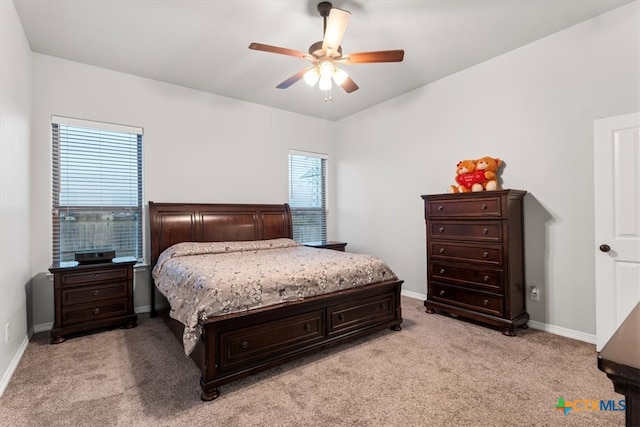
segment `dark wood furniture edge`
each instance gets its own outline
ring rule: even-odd
[[[614,385],[614,390],[618,393],[625,395],[625,422],[627,427],[640,425],[640,303],[638,303],[623,322],[611,338],[598,354],[598,367],[601,371],[605,372]]]
[[[265,370],[386,328],[400,331],[402,320],[400,297],[403,280],[392,280],[289,303],[213,318],[202,324],[202,336],[191,356],[201,372],[200,384],[202,389],[201,399],[206,401],[216,399],[219,394],[219,386],[249,375]],[[259,240],[275,238],[293,238],[291,212],[288,205],[235,204],[190,204],[149,202],[151,249],[151,267],[155,266],[159,254],[168,247],[181,241],[220,241]],[[312,312],[322,313],[326,320],[322,327],[323,338],[287,349],[256,361],[223,369],[220,360],[226,350],[222,347],[224,333],[239,333],[257,325],[297,318]],[[365,321],[341,332],[331,331],[327,318],[336,307],[368,303],[377,298],[388,298],[391,302],[386,317]],[[176,337],[182,343],[183,325],[168,316],[163,316]],[[152,315],[156,315],[155,302],[152,298]],[[152,282],[151,296],[156,291]],[[221,240],[215,236],[224,236]]]

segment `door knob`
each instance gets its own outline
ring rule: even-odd
[[[611,250],[610,246],[606,244],[601,244],[599,248],[601,252],[605,252],[605,253],[610,251]]]

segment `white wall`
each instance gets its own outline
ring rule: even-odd
[[[379,255],[405,280],[404,289],[426,295],[425,229],[421,194],[442,193],[454,182],[455,166],[459,160],[487,155],[502,158],[506,164],[502,174],[504,187],[530,191],[525,200],[526,282],[541,288],[541,302],[526,301],[533,321],[595,335],[595,315],[593,182],[597,177],[593,156],[593,119],[640,111],[640,2],[636,2],[404,95],[338,122],[336,154],[336,178],[339,182],[337,200],[338,238],[349,241],[349,248]]]
[[[2,394],[27,342],[27,296],[30,292],[30,232],[29,228],[30,208],[29,199],[30,191],[29,160],[30,150],[29,139],[31,92],[31,53],[26,39],[12,2],[0,1],[0,222],[0,395]],[[5,327],[9,324],[9,336],[7,337]]]
[[[39,54],[34,54],[33,154],[32,171],[32,273],[34,277],[33,325],[47,325],[53,322],[53,294],[52,283],[46,274],[51,261],[51,192],[50,169],[51,160],[50,115],[56,115],[143,127],[144,131],[144,201],[164,202],[257,203],[285,203],[288,199],[288,148],[329,154],[331,160],[335,123],[189,89]],[[149,303],[149,271],[137,271],[135,279],[135,307],[145,310]]]

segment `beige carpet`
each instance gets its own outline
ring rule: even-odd
[[[161,320],[141,315],[137,329],[120,329],[79,337],[58,345],[49,345],[46,332],[34,336],[0,402],[0,426],[367,426],[624,426],[624,412],[603,411],[563,413],[555,408],[558,399],[620,400],[625,397],[614,392],[612,384],[597,368],[595,346],[531,329],[522,331],[514,338],[505,337],[500,332],[444,316],[425,314],[421,301],[403,297],[403,331],[385,331],[222,387],[220,398],[211,402],[200,401],[199,372]]]

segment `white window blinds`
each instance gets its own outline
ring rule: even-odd
[[[292,213],[294,240],[301,242],[326,241],[327,208],[326,203],[326,182],[327,156],[313,153],[289,152],[289,203]]]
[[[117,256],[133,256],[142,261],[142,129],[71,119],[52,117],[52,184],[53,261],[73,261],[77,252],[104,251],[114,250]]]

